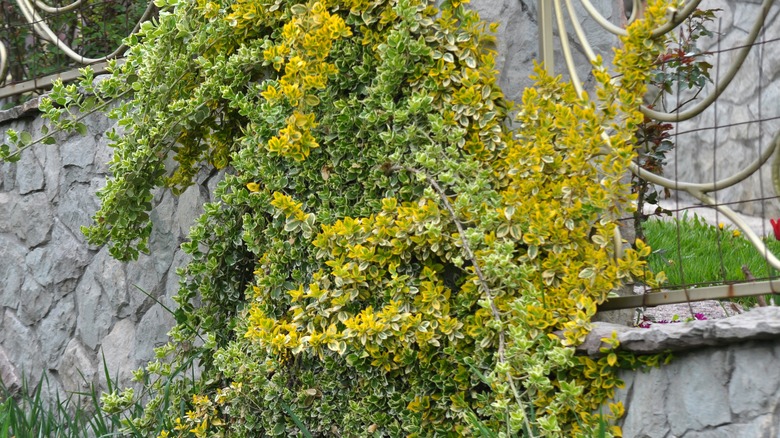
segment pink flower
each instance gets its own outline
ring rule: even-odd
[[[770,222],[773,228],[774,234],[776,239],[780,241],[780,219],[776,220],[777,219],[770,219]]]

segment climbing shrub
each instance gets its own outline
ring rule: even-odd
[[[183,247],[192,260],[183,268],[170,344],[157,350],[158,359],[137,373],[151,395],[145,414],[127,419],[128,429],[164,436],[455,436],[478,435],[572,436],[619,435],[619,428],[603,425],[623,413],[619,402],[599,411],[618,385],[617,367],[658,362],[658,357],[639,359],[611,351],[617,340],[607,338],[604,358],[575,357],[574,348],[587,334],[598,304],[623,282],[642,272],[649,247],[621,250],[615,239],[616,220],[631,211],[634,196],[623,178],[631,160],[647,73],[660,48],[649,32],[664,20],[661,2],[648,8],[646,20],[633,24],[614,58],[616,80],[597,61],[594,97],[578,96],[571,85],[536,69],[536,87],[526,90],[514,124],[509,120],[512,107],[497,85],[491,30],[457,0],[443,1],[439,10],[425,0],[222,0],[159,0],[160,17],[132,38],[128,60],[95,88],[88,71],[81,85],[95,96],[85,98],[75,86],[57,87],[41,106],[55,123],[80,127],[71,110],[102,107],[112,99],[123,98],[109,113],[125,130],[113,138],[112,177],[100,194],[102,205],[86,235],[92,244],[108,244],[114,257],[130,260],[146,249],[152,225],[148,216],[154,187],[183,191],[205,166],[227,170]],[[133,398],[130,392],[106,395],[104,409],[115,413]],[[22,148],[35,142],[15,132],[11,141]]]

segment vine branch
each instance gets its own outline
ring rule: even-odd
[[[477,260],[466,238],[464,228],[455,211],[437,180],[426,173],[417,169],[407,167],[391,166],[392,171],[403,170],[424,176],[427,181],[440,198],[454,223],[458,231],[465,255],[471,262],[475,272],[479,280],[480,286],[488,300],[493,317],[499,324],[499,331],[498,329],[499,341],[498,352],[500,365],[506,363],[505,350],[505,334],[499,310],[496,305],[492,292]],[[507,382],[511,388],[513,395],[518,406],[523,406],[521,399],[510,371],[507,369],[506,374]],[[524,416],[524,423],[531,438],[533,438],[532,430],[529,422],[526,416]]]

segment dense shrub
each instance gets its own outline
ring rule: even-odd
[[[594,414],[620,383],[614,371],[637,360],[611,351],[599,360],[574,356],[573,346],[584,340],[597,305],[624,281],[641,272],[650,248],[615,250],[615,221],[631,209],[631,188],[621,180],[635,154],[632,147],[649,68],[659,50],[649,31],[662,21],[664,9],[658,4],[647,9],[647,19],[633,25],[615,57],[616,81],[597,63],[595,99],[577,95],[572,86],[537,70],[537,87],[526,90],[514,124],[509,119],[511,108],[497,85],[489,28],[457,0],[443,1],[440,11],[423,0],[287,0],[161,1],[160,19],[133,38],[128,60],[87,99],[74,87],[57,87],[43,107],[54,121],[68,125],[70,108],[98,108],[112,98],[126,98],[111,113],[126,130],[114,138],[113,176],[100,194],[102,205],[86,235],[93,244],[109,244],[115,257],[129,260],[145,249],[152,224],[148,215],[154,187],[186,188],[204,165],[228,169],[184,247],[193,259],[183,270],[172,340],[138,377],[148,381],[152,397],[145,415],[128,423],[147,434],[212,436],[321,435],[344,436],[455,436],[493,433],[556,436],[593,436],[606,420],[622,415],[622,405],[613,403],[603,416]],[[131,397],[106,396],[106,409],[119,410]],[[199,376],[187,377],[183,370],[198,361]],[[92,92],[89,73],[81,84]]]

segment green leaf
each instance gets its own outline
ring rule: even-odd
[[[32,136],[29,132],[25,131],[21,131],[19,134],[20,143],[25,146],[27,146],[31,144],[33,140]]]

